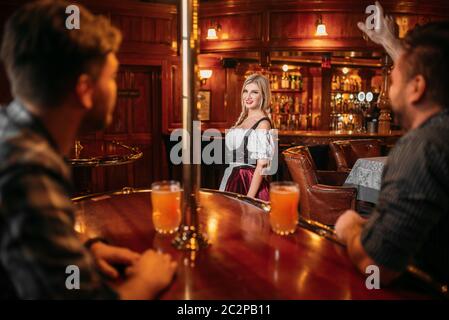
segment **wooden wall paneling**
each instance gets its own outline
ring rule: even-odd
[[[290,0],[280,1],[237,0],[232,2],[214,1],[203,2],[200,8],[200,20],[203,19],[206,25],[214,19],[218,21],[226,21],[228,15],[241,15],[240,19],[245,19],[245,15],[249,12],[260,14],[262,29],[260,41],[248,41],[248,33],[258,28],[254,27],[249,31],[236,23],[231,24],[234,31],[233,41],[212,40],[206,40],[202,37],[201,48],[202,52],[223,52],[231,50],[237,51],[258,50],[285,50],[290,49],[313,50],[363,50],[382,49],[371,42],[364,40],[356,25],[357,21],[364,21],[367,16],[364,12],[367,6],[374,3],[370,1],[342,0],[318,1],[309,0],[301,1],[294,1]],[[392,1],[384,0],[382,4],[386,12],[395,16],[401,28],[403,34],[417,23],[423,23],[436,20],[449,18],[449,3],[441,1]],[[314,37],[316,19],[318,13],[322,15],[329,36],[321,38]],[[226,30],[222,33],[227,34]]]
[[[223,68],[220,58],[205,58],[200,55],[199,60],[200,69],[210,69],[214,72],[212,76],[204,85],[200,86],[200,90],[211,90],[211,100],[210,121],[203,121],[203,129],[212,128],[223,130],[230,128],[235,122],[241,111],[240,96],[241,87],[244,81],[244,74],[239,74],[239,70],[236,68]]]
[[[161,88],[157,84],[159,79],[155,78],[161,73],[158,69],[150,73],[148,70],[142,69],[132,73],[135,78],[135,84],[130,88],[138,91],[141,95],[131,100],[130,108],[128,111],[130,115],[128,125],[132,134],[135,135],[141,134],[144,139],[150,139],[149,132],[151,132],[155,121],[153,117],[152,111],[148,106],[148,101],[151,101],[150,106],[155,109],[159,106],[156,99],[158,95],[157,90]],[[160,123],[160,119],[156,120]]]
[[[152,17],[147,17],[119,14],[112,14],[111,19],[114,24],[121,29],[124,35],[123,44],[121,51],[124,53],[129,52],[141,52],[146,51],[155,54],[173,54],[176,49],[172,46],[174,39],[172,39],[172,21],[169,19],[160,19]]]
[[[211,79],[209,79],[208,87],[211,91],[210,118],[210,120],[205,122],[206,127],[211,128],[223,128],[227,126],[227,116],[224,111],[224,102],[226,89],[226,70],[221,67],[213,67],[213,75]]]
[[[139,187],[149,187],[152,181],[167,178],[168,172],[162,140],[162,130],[169,127],[168,115],[170,111],[169,106],[175,92],[169,89],[168,81],[172,80],[169,74],[172,61],[178,61],[178,19],[176,6],[172,5],[111,0],[111,1],[97,0],[93,1],[84,1],[87,6],[98,13],[102,13],[109,17],[114,25],[120,28],[123,34],[123,41],[119,56],[123,71],[129,77],[119,76],[119,88],[124,89],[139,90],[140,96],[134,99],[126,98],[120,98],[117,106],[116,117],[113,126],[103,133],[98,133],[95,139],[105,141],[116,140],[138,147],[144,153],[143,158],[132,164],[95,170],[96,174],[93,180],[99,190],[112,190],[126,186]]]
[[[140,96],[123,98],[127,116],[127,133],[105,133],[103,137],[105,141],[115,140],[122,141],[133,146],[138,146],[144,153],[144,157],[132,164],[108,168],[103,169],[105,177],[104,186],[105,190],[113,190],[120,186],[149,187],[152,181],[158,180],[164,176],[163,159],[161,150],[163,147],[162,139],[161,80],[161,75],[160,67],[147,67],[123,66],[123,74],[129,74],[128,85],[125,81],[125,90],[131,91],[136,89]]]
[[[109,17],[114,25],[115,25],[123,32],[123,44],[121,50],[122,53],[131,53],[148,52],[152,55],[177,55],[177,33],[178,23],[177,10],[176,5],[151,3],[147,3],[135,1],[103,0],[83,0],[79,1],[96,13],[100,13]]]
[[[263,13],[259,12],[249,11],[250,12],[227,13],[224,15],[209,16],[200,18],[199,23],[201,47],[201,52],[214,51],[231,51],[235,49],[258,47],[263,46]],[[217,25],[217,23],[221,25],[221,30],[217,35],[219,39],[215,40],[206,40],[208,27]]]
[[[354,14],[331,12],[319,12],[322,16],[323,21],[326,25],[326,29],[329,35],[325,37],[319,38],[315,36],[316,27],[317,13],[313,12],[272,12],[270,15],[270,47],[275,48],[280,50],[284,48],[300,48],[303,50],[332,50],[345,49],[345,50],[375,47],[375,45],[364,40],[361,31],[356,27],[357,21],[364,21],[365,17],[364,13]]]
[[[105,129],[105,134],[124,134],[128,132],[128,115],[129,117],[128,110],[129,105],[133,101],[127,97],[125,97],[120,95],[120,91],[124,90],[125,91],[131,89],[131,83],[133,80],[134,74],[133,74],[127,70],[123,70],[123,68],[117,73],[117,81],[118,93],[116,105],[113,117],[113,121],[109,127]]]
[[[151,129],[153,142],[151,143],[153,156],[153,166],[149,167],[152,168],[153,181],[166,179],[168,176],[168,164],[167,166],[168,159],[166,158],[165,145],[163,142],[162,123],[161,121],[162,117],[162,105],[161,100],[162,84],[161,80],[160,73],[152,73],[152,86],[150,87],[151,91],[150,94],[152,98],[152,105],[155,106],[152,119]]]
[[[163,60],[157,59],[149,60],[145,58],[131,58],[121,55],[120,59],[122,63],[118,77],[118,88],[122,93],[118,100],[116,115],[110,129],[103,132],[97,132],[94,139],[98,141],[120,141],[129,145],[138,147],[144,154],[143,158],[131,164],[113,167],[93,168],[92,173],[92,184],[95,188],[95,192],[120,189],[126,186],[137,187],[150,187],[152,181],[168,178],[168,165],[166,160],[162,138],[162,76]],[[123,93],[136,91],[140,94],[136,98],[122,96]]]
[[[240,115],[242,110],[241,99],[241,90],[245,79],[243,74],[237,69],[227,69],[227,90],[228,88],[226,99],[227,103],[225,107],[226,113],[228,116],[228,128],[234,125]]]
[[[182,74],[181,63],[178,58],[162,62],[162,84],[163,82],[162,91],[162,112],[163,125],[162,129],[164,134],[168,134],[174,129],[182,127],[182,96],[181,98],[182,90],[181,86]]]

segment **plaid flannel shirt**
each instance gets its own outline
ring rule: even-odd
[[[0,298],[47,299],[110,299],[117,298],[117,294],[108,287],[97,270],[92,256],[82,243],[74,229],[74,207],[70,199],[71,186],[70,171],[52,138],[42,123],[28,111],[19,101],[14,101],[7,107],[1,108],[0,113],[0,285],[1,289]],[[78,266],[80,273],[80,288],[69,290],[66,285],[67,276],[66,268],[71,265]]]

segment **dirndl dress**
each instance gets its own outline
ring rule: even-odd
[[[268,164],[273,159],[274,149],[273,137],[270,130],[262,129],[256,129],[260,122],[264,120],[270,120],[267,118],[262,118],[250,129],[233,128],[228,131],[225,138],[226,144],[226,160],[229,165],[226,169],[220,185],[220,190],[246,195],[248,193],[258,160],[268,160]],[[269,181],[267,176],[264,176],[256,196],[257,199],[269,201]],[[264,171],[267,172],[268,168]]]

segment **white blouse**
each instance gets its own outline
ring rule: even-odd
[[[272,130],[260,129],[254,129],[256,130],[238,128],[234,128],[227,131],[225,138],[226,147],[228,152],[232,153],[233,150],[237,150],[237,159],[231,162],[244,163],[244,152],[248,152],[249,156],[249,159],[256,160],[263,159],[268,160],[272,160],[273,158],[275,148]],[[248,134],[248,139],[247,150],[243,150],[244,137]],[[252,130],[249,134],[247,130]]]
[[[268,164],[262,171],[262,175],[271,175],[271,166],[275,151],[274,134],[273,130],[261,129],[250,129],[234,128],[227,131],[225,136],[226,150],[226,162],[230,164],[226,169],[219,188],[222,192],[225,190],[227,182],[234,168],[243,165],[247,165],[255,167],[257,160],[268,160]],[[244,150],[244,141],[246,134],[248,137],[247,150]],[[246,153],[249,157],[244,157]]]

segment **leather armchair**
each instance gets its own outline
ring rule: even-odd
[[[283,153],[284,158],[292,178],[299,185],[300,191],[300,202],[299,209],[300,213],[304,218],[318,221],[327,225],[334,225],[338,217],[347,209],[355,209],[357,190],[353,188],[341,186],[347,175],[346,173],[331,171],[317,171],[315,164],[307,147],[303,146],[288,148]]]
[[[348,140],[334,141],[330,143],[330,148],[335,160],[338,172],[345,172],[349,173],[356,161],[360,158],[376,157],[380,157],[382,153],[381,146],[381,141],[374,139],[360,139],[356,140]]]

